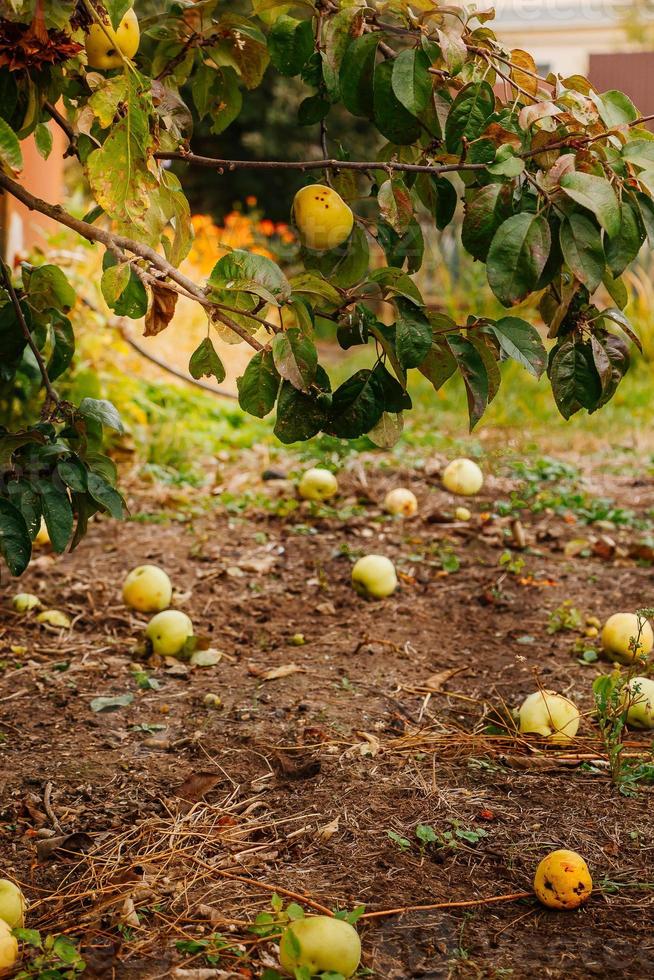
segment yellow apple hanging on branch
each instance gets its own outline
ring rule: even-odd
[[[176,656],[182,651],[188,639],[193,636],[193,624],[189,617],[183,612],[176,610],[167,610],[157,614],[151,619],[146,628],[145,634],[152,644],[153,652],[162,656]]]
[[[442,482],[445,489],[454,494],[468,496],[472,496],[478,493],[483,485],[483,474],[478,464],[468,458],[458,458],[448,464],[442,474]]]
[[[396,590],[398,582],[395,568],[391,560],[384,556],[376,555],[368,555],[359,559],[352,568],[352,584],[357,593],[365,597],[379,599],[390,596]]]
[[[384,502],[384,509],[389,513],[395,516],[399,516],[408,518],[414,516],[418,510],[418,502],[416,497],[412,491],[406,488],[396,488],[389,491],[386,495]]]
[[[107,70],[121,67],[124,62],[124,58],[129,59],[133,58],[138,49],[140,41],[140,31],[138,19],[133,8],[126,11],[115,31],[108,19],[101,25],[97,23],[92,24],[86,37],[86,53],[89,67],[96,69]]]
[[[576,852],[564,848],[550,853],[539,863],[534,880],[534,890],[539,901],[550,908],[562,910],[574,910],[590,898],[593,885],[591,876],[585,860]]]
[[[338,482],[336,476],[328,470],[323,468],[309,468],[302,476],[298,485],[298,493],[303,499],[315,501],[323,501],[335,496],[338,492]]]
[[[325,251],[333,249],[344,243],[350,236],[354,223],[353,212],[336,191],[324,185],[314,184],[300,189],[295,196],[293,206],[293,219],[302,242],[306,247],[315,251]]]
[[[640,622],[637,614],[631,613],[616,613],[608,618],[602,630],[601,639],[603,649],[608,658],[624,664],[631,664],[635,659],[648,655],[654,646],[654,633],[649,622],[641,618]]]
[[[327,973],[339,974],[346,978],[352,977],[359,965],[361,956],[361,943],[356,929],[346,921],[328,916],[314,916],[294,920],[283,932],[280,942],[280,962],[283,970],[290,976],[295,976],[298,969],[306,968],[311,975]]]
[[[580,714],[574,703],[567,698],[551,690],[539,690],[528,696],[519,709],[519,729],[521,733],[540,735],[555,743],[563,744],[571,741],[577,733],[580,722]]]
[[[170,604],[172,596],[172,586],[169,578],[165,571],[156,565],[146,564],[135,568],[128,574],[124,582],[122,594],[125,604],[135,610],[142,612],[159,612],[165,610]]]

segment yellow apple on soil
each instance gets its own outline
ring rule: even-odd
[[[521,733],[541,735],[556,743],[567,743],[575,737],[580,723],[580,714],[574,703],[567,698],[552,691],[546,690],[540,690],[528,696],[519,709],[519,729]]]
[[[454,494],[468,496],[476,495],[483,486],[483,474],[479,466],[472,460],[465,458],[458,458],[448,464],[442,474],[442,482],[445,489]]]
[[[321,468],[311,468],[303,474],[298,485],[298,492],[303,499],[317,501],[323,501],[332,497],[338,493],[338,484],[336,476],[328,470]]]
[[[14,965],[18,957],[18,943],[11,930],[8,924],[0,919],[0,976],[8,975],[10,970]]]
[[[395,591],[398,583],[394,565],[387,557],[378,555],[368,555],[359,559],[352,568],[352,583],[355,589],[360,595],[377,599],[389,596]]]
[[[405,517],[412,517],[418,512],[418,503],[417,499],[411,490],[404,488],[396,488],[387,492],[384,502],[384,509],[389,513],[393,515]]]
[[[469,509],[461,506],[456,508],[455,513],[455,517],[457,521],[466,522],[470,520],[472,515]]]
[[[311,975],[326,973],[336,973],[348,978],[352,976],[358,968],[361,956],[361,943],[356,929],[346,921],[327,916],[315,916],[295,920],[284,930],[280,942],[280,962],[283,970],[291,976],[295,976],[297,968],[307,967]]]
[[[336,248],[348,239],[352,231],[354,222],[353,212],[336,191],[324,185],[314,184],[300,189],[295,196],[293,206],[293,218],[302,242],[308,248],[317,251],[324,251]]]
[[[146,628],[145,634],[152,644],[153,651],[162,656],[175,656],[181,652],[186,642],[193,634],[193,626],[191,620],[185,613],[175,610],[167,610],[157,614],[151,619]]]
[[[41,603],[40,599],[35,595],[28,593],[21,593],[14,596],[12,600],[12,606],[15,611],[19,613],[25,613],[40,607]]]
[[[639,632],[639,620],[637,615],[632,613],[616,613],[609,617],[602,630],[601,637],[602,647],[609,658],[624,664],[632,663],[634,659],[634,652],[630,646],[631,638],[636,642]],[[654,645],[654,635],[650,622],[644,621],[637,652],[638,657],[649,655]]]
[[[634,677],[628,683],[624,692],[624,703],[628,705],[627,722],[632,727],[643,729],[654,729],[654,680],[644,677]]]
[[[534,890],[537,897],[544,905],[554,909],[570,910],[575,909],[588,900],[592,892],[593,883],[587,864],[579,854],[571,850],[561,849],[550,853],[539,863],[534,880]]]
[[[140,31],[138,19],[133,9],[129,8],[123,17],[115,31],[108,20],[104,23],[104,29],[97,23],[92,23],[86,38],[86,50],[88,65],[95,69],[107,70],[122,67],[123,61],[120,52],[126,58],[131,59],[137,52],[140,41]]]
[[[142,612],[157,612],[167,609],[170,604],[172,596],[172,586],[169,578],[165,571],[156,565],[146,564],[135,568],[128,574],[124,582],[122,595],[126,605],[135,610]]]
[[[0,920],[8,924],[11,929],[24,926],[24,918],[26,902],[21,889],[11,881],[7,879],[0,879]]]

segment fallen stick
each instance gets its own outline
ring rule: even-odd
[[[476,906],[495,903],[512,901],[532,897],[532,892],[519,892],[504,895],[472,900],[439,903],[401,907],[364,913],[360,918],[369,919],[412,912]]]

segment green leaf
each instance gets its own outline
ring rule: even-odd
[[[28,300],[33,309],[41,312],[51,309],[67,313],[73,306],[77,295],[62,270],[58,266],[47,264],[30,269],[27,291]]]
[[[368,240],[365,232],[359,223],[355,223],[352,234],[342,247],[322,253],[304,251],[303,256],[305,268],[318,271],[334,285],[341,288],[346,289],[360,282],[368,271],[370,254]]]
[[[4,498],[0,496],[0,552],[12,576],[20,576],[28,566],[31,555],[31,542],[25,521],[20,511]]]
[[[628,291],[626,286],[622,279],[613,277],[608,269],[604,269],[602,281],[607,291],[619,309],[622,310],[626,307],[629,297]]]
[[[317,350],[312,340],[295,326],[275,335],[272,345],[272,349],[275,366],[281,377],[291,383],[297,389],[306,392],[315,379],[318,363]]]
[[[619,230],[616,235],[608,237],[606,244],[606,260],[613,276],[620,276],[631,263],[635,260],[639,253],[645,237],[641,232],[641,227],[634,209],[630,203],[623,200],[620,206],[620,214],[621,220]]]
[[[352,115],[371,118],[373,114],[373,86],[375,75],[375,65],[379,38],[376,32],[369,34],[365,34],[353,41],[347,49],[347,57],[343,58],[340,73],[340,85],[341,97],[344,105]]]
[[[622,150],[622,158],[627,161],[649,170],[654,166],[654,141],[647,139],[641,138],[631,140],[626,143]]]
[[[88,491],[92,498],[97,503],[115,519],[121,520],[124,515],[124,509],[122,497],[103,477],[96,473],[90,472],[87,478],[87,485]]]
[[[110,266],[103,271],[100,285],[103,296],[108,306],[114,310],[116,303],[127,287],[130,280],[131,268],[130,264],[126,262],[125,263],[115,264]]]
[[[103,257],[103,275],[101,281],[101,290],[108,305],[118,316],[139,319],[146,315],[148,305],[148,297],[145,287],[132,268],[124,264],[119,266],[116,257],[108,250]],[[127,276],[125,280],[125,271],[127,267]],[[114,268],[122,271],[113,272]],[[122,290],[118,292],[122,285]]]
[[[545,216],[521,213],[506,220],[498,229],[494,236],[489,250],[487,262],[487,277],[492,290],[503,305],[512,306],[524,300],[537,286],[550,252],[551,244],[551,232]]]
[[[461,153],[464,139],[469,142],[478,138],[486,127],[488,120],[495,108],[495,96],[489,82],[481,81],[468,84],[458,94],[449,111],[445,128],[445,140],[448,153]]]
[[[392,143],[398,145],[406,145],[415,143],[419,138],[421,129],[417,119],[398,101],[393,89],[393,61],[383,61],[375,65],[373,93],[373,108],[374,122],[379,132]]]
[[[34,133],[34,139],[37,150],[43,159],[47,160],[52,150],[53,144],[53,138],[51,130],[48,124],[40,123],[36,127]]]
[[[608,128],[611,128],[635,122],[638,117],[638,112],[632,101],[623,92],[616,90],[611,90],[599,95],[594,96],[594,100],[598,108],[602,120]]]
[[[300,295],[306,295],[314,298],[316,297],[324,301],[330,306],[338,307],[341,302],[341,295],[337,289],[325,278],[321,275],[310,272],[304,272],[291,278],[290,282],[293,296]]]
[[[303,67],[314,51],[314,40],[311,20],[300,21],[286,15],[277,18],[271,29],[267,39],[268,49],[273,66],[284,76],[294,76],[299,74]]]
[[[72,534],[73,526],[73,513],[68,493],[64,490],[57,487],[46,479],[42,479],[37,482],[36,487],[40,496],[43,516],[50,538],[53,549],[56,553],[62,553],[65,549]]]
[[[397,305],[400,314],[396,322],[396,344],[397,354],[401,364],[406,369],[419,366],[424,360],[431,348],[432,342],[432,325],[420,308],[408,301],[399,299]]]
[[[380,187],[378,193],[378,203],[381,216],[397,234],[402,235],[407,231],[413,218],[413,206],[410,194],[403,179],[399,178],[389,178]]]
[[[100,423],[105,426],[121,433],[125,431],[124,427],[119,414],[114,405],[110,401],[87,397],[82,400],[79,406],[78,411],[82,416]]]
[[[453,219],[458,201],[457,190],[450,180],[443,176],[420,173],[417,178],[415,188],[420,199],[430,213],[434,216],[438,230],[442,230],[448,226]]]
[[[376,446],[383,449],[390,449],[400,440],[404,426],[402,413],[391,413],[384,411],[379,421],[367,434],[368,439]]]
[[[305,441],[316,435],[328,422],[328,407],[318,400],[320,396],[307,395],[299,391],[288,381],[283,381],[279,393],[277,404],[277,416],[273,434],[285,445],[300,441]]]
[[[650,248],[654,249],[654,201],[647,195],[639,191],[635,193],[635,197],[639,211],[647,236]]]
[[[303,100],[298,109],[298,123],[302,126],[314,125],[324,119],[330,110],[332,104],[318,95],[314,95]]]
[[[71,322],[68,318],[53,312],[51,329],[52,341],[52,352],[47,367],[48,374],[51,381],[56,380],[71,364],[75,351],[75,336]]]
[[[474,346],[460,334],[447,334],[447,342],[454,357],[464,382],[467,398],[471,431],[482,417],[488,404],[489,398],[489,381],[487,371],[481,356]]]
[[[486,371],[488,386],[488,404],[490,404],[496,396],[501,386],[501,374],[498,362],[498,354],[492,336],[471,328],[466,337],[468,341],[475,349],[479,355]]]
[[[464,248],[476,259],[485,262],[494,236],[501,224],[512,215],[512,195],[510,185],[497,183],[488,185],[478,190],[470,191],[466,194],[465,209],[461,235]]]
[[[74,491],[81,493],[85,493],[88,485],[86,468],[82,464],[80,460],[75,457],[68,458],[70,459],[60,461],[57,465],[57,471],[59,476],[66,485]]]
[[[7,493],[11,504],[20,511],[25,522],[30,539],[33,541],[36,537],[40,528],[42,515],[40,498],[31,485],[24,479],[12,480],[7,484]]]
[[[198,379],[204,376],[210,377],[213,376],[219,384],[225,380],[226,374],[225,369],[219,356],[215,350],[213,343],[209,337],[205,337],[191,356],[189,364],[189,372],[193,378]]]
[[[580,172],[566,173],[560,180],[560,185],[562,189],[571,199],[593,213],[609,236],[614,236],[619,233],[621,220],[619,204],[613,188],[606,178]]]
[[[341,438],[351,439],[367,433],[378,423],[384,410],[384,394],[383,387],[378,375],[368,369],[361,369],[343,383],[333,394],[330,428],[331,433]]]
[[[242,250],[233,250],[222,257],[215,265],[209,278],[210,284],[227,291],[249,292],[273,304],[278,304],[289,299],[291,294],[291,288],[288,281],[277,264],[267,257]]]
[[[492,324],[491,329],[497,340],[503,353],[520,364],[536,378],[540,378],[546,366],[547,360],[547,353],[537,330],[525,320],[515,317],[505,317]]]
[[[400,296],[410,301],[416,305],[423,306],[424,302],[418,287],[410,277],[400,269],[389,267],[372,270],[369,276],[369,282],[377,284],[380,288],[384,296],[391,295]]]
[[[583,407],[592,412],[597,405],[602,393],[601,383],[595,365],[590,344],[586,342],[579,342],[567,337],[554,349],[549,366],[549,374],[555,400],[560,413],[566,420]]]
[[[456,328],[456,323],[444,314],[431,314],[430,321],[433,331],[431,347],[426,357],[418,367],[419,371],[431,382],[435,390],[439,390],[455,372],[457,368],[457,362],[446,340],[446,333],[455,332]]]
[[[606,262],[599,227],[588,216],[578,213],[573,213],[563,219],[560,228],[560,244],[565,261],[576,278],[586,286],[592,294],[601,282]]]
[[[395,377],[393,377],[382,362],[378,362],[374,367],[373,371],[380,380],[384,398],[384,409],[386,413],[399,413],[412,407],[411,399],[408,393]]]
[[[432,77],[428,72],[430,61],[424,50],[413,48],[403,50],[392,62],[392,87],[395,97],[404,108],[414,116],[419,117],[426,109],[430,101],[432,90]]]
[[[243,98],[239,87],[237,73],[233,68],[226,66],[220,68],[217,73],[217,78],[212,90],[214,98],[208,112],[212,118],[211,134],[220,135],[239,117],[242,108]]]
[[[357,28],[361,26],[362,20],[362,10],[350,7],[331,14],[324,22],[323,31],[321,40],[322,74],[329,98],[335,102],[340,101],[340,72],[347,52],[358,33]]]
[[[23,166],[23,160],[21,148],[18,138],[5,119],[0,116],[0,165],[11,174],[16,174],[22,170]]]
[[[258,418],[264,418],[272,409],[276,401],[280,383],[280,378],[274,364],[273,356],[271,351],[264,350],[256,353],[249,362],[242,377],[237,379],[240,406],[244,410]]]

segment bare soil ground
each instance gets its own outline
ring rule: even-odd
[[[271,888],[311,909],[367,907],[360,925],[366,967],[374,978],[643,977],[652,976],[654,897],[652,788],[641,785],[628,797],[612,789],[591,715],[593,678],[607,666],[579,663],[578,632],[547,633],[548,614],[568,599],[582,614],[603,617],[652,603],[652,572],[640,531],[581,525],[565,514],[523,515],[524,543],[508,517],[493,516],[494,500],[508,497],[516,479],[490,477],[469,524],[452,521],[454,501],[440,490],[435,468],[394,472],[369,463],[342,474],[343,514],[265,507],[286,485],[259,484],[261,497],[230,509],[199,493],[181,503],[172,492],[134,487],[132,512],[169,513],[164,523],[97,524],[73,556],[41,555],[19,586],[73,617],[72,630],[47,629],[8,610],[14,584],[5,580],[1,618],[0,747],[0,872],[21,882],[34,907],[28,923],[45,934],[66,933],[79,940],[90,978],[257,977],[276,963],[274,942],[249,932],[246,924],[270,908]],[[180,593],[174,602],[224,656],[213,668],[140,658],[133,648],[146,621],[120,602],[119,586],[128,569],[146,561],[164,565]],[[580,738],[568,750],[488,733],[489,712],[518,704],[538,683],[569,695],[586,713]],[[589,863],[597,887],[588,906],[575,913],[547,912],[530,897],[376,916],[369,913],[418,905],[476,902],[530,891],[535,865],[556,846],[577,849]],[[364,602],[349,587],[350,557],[371,551],[390,555],[401,570],[401,589],[384,602]],[[596,473],[589,475],[590,487],[643,514],[654,505],[653,481]],[[422,504],[419,518],[403,523],[383,517],[378,503],[391,485],[412,485]],[[235,946],[216,962],[187,942],[218,934]],[[115,711],[93,712],[92,699],[129,694],[134,700]],[[417,825],[431,826],[439,840],[424,845],[415,834]],[[629,751],[648,751],[648,736],[629,734]],[[498,565],[506,550],[526,563],[520,570]],[[220,695],[222,708],[205,706],[208,691]],[[576,555],[573,539],[587,540]]]

